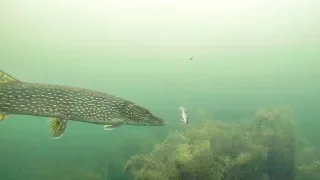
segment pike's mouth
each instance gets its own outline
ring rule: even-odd
[[[158,126],[162,126],[167,124],[166,123],[163,119],[159,118],[157,118],[157,122]]]
[[[126,124],[130,125],[139,126],[162,126],[166,125],[165,121],[163,119],[155,117],[156,118],[148,119],[150,118],[140,120],[136,120],[135,122],[135,120],[127,122]]]

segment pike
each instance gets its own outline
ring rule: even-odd
[[[116,96],[101,92],[82,88],[58,85],[24,82],[18,80],[0,70],[0,122],[4,120],[10,115],[27,115],[45,117],[50,117],[50,129],[52,138],[57,139],[61,137],[65,131],[68,120],[77,121],[88,123],[104,125],[104,130],[109,130],[122,125],[149,126],[161,126],[165,125],[165,121],[162,119],[153,115],[150,111],[134,103]]]

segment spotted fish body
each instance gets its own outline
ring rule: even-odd
[[[132,102],[112,95],[96,91],[85,89],[66,86],[23,82],[19,81],[0,71],[0,76],[2,80],[0,84],[0,110],[2,121],[6,116],[14,114],[38,116],[54,118],[51,124],[52,133],[53,137],[57,137],[61,136],[65,129],[67,120],[71,120],[103,125],[107,126],[113,126],[117,127],[122,124],[146,126],[160,126],[165,124],[163,120],[153,115],[146,109]]]

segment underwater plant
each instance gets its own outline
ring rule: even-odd
[[[320,161],[310,161],[306,164],[297,166],[296,157],[298,137],[295,132],[295,127],[292,118],[291,111],[287,108],[263,108],[258,110],[253,117],[248,121],[236,123],[227,123],[215,120],[208,120],[204,121],[199,125],[193,125],[189,124],[184,130],[175,132],[168,135],[166,139],[162,143],[155,145],[154,149],[151,153],[134,155],[129,159],[124,167],[123,171],[131,174],[134,180],[205,180],[209,179],[220,180],[292,180],[296,178],[298,173],[313,172],[320,168]],[[314,176],[320,177],[316,172]],[[312,155],[313,160],[317,158]],[[306,175],[302,177],[308,179]]]
[[[302,180],[306,179],[311,180],[316,180],[320,179],[320,152],[313,147],[309,145],[299,150],[296,156],[297,158],[297,163],[296,168],[298,173],[297,178],[297,180]]]

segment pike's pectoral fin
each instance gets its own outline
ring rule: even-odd
[[[0,112],[0,122],[6,119],[9,115],[6,113]]]
[[[124,121],[122,119],[116,118],[115,119],[109,120],[107,122],[105,126],[104,124],[104,130],[112,130],[112,129],[120,127],[123,123]]]
[[[56,118],[52,118],[51,120],[50,118],[50,130],[52,138],[53,139],[57,139],[61,138],[66,128],[67,122],[67,120],[63,119]]]
[[[20,82],[20,81],[16,79],[4,72],[0,70],[0,83],[16,82]]]
[[[114,125],[104,125],[104,130],[108,130],[106,131],[110,130],[113,130],[115,128]]]
[[[107,130],[108,131],[113,129],[116,128],[120,127],[122,124],[117,124],[119,125],[104,125],[104,130]]]

